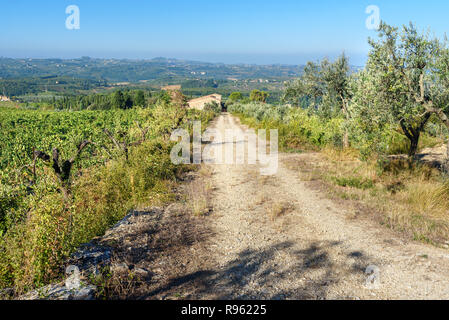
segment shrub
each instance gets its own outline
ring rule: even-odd
[[[351,187],[364,190],[370,189],[374,187],[374,182],[371,180],[360,177],[334,177],[333,179],[336,184],[343,187]]]
[[[329,144],[338,147],[342,145],[343,129],[343,118],[335,118],[327,120],[315,115],[308,114],[307,110],[299,108],[293,108],[288,105],[274,105],[258,103],[254,103],[244,104],[232,104],[228,110],[233,113],[238,115],[243,118],[243,122],[253,127],[269,129],[279,129],[279,143],[280,147],[289,149],[294,147],[303,146],[322,147]]]

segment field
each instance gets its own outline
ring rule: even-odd
[[[171,143],[169,139],[171,131],[178,127],[190,128],[189,120],[201,120],[205,125],[214,115],[213,111],[197,112],[162,103],[146,109],[64,112],[30,110],[2,107],[0,111],[1,126],[0,137],[2,144],[0,151],[0,287],[14,287],[17,293],[47,283],[60,275],[61,262],[79,245],[102,233],[113,224],[125,216],[130,209],[163,203],[171,198],[171,186],[184,169],[172,164],[169,157]]]
[[[158,59],[135,61],[109,59],[93,59],[87,58],[65,60],[61,59],[16,59],[0,58],[0,87],[3,94],[26,103],[36,103],[60,98],[65,96],[86,95],[97,93],[105,94],[114,89],[157,91],[163,86],[170,84],[181,84],[185,96],[194,97],[215,93],[219,93],[227,96],[234,91],[243,91],[248,97],[251,90],[257,89],[271,92],[269,101],[273,102],[279,98],[284,86],[284,81],[292,80],[301,73],[301,66],[277,65],[258,66],[254,65],[228,65],[170,59]]]

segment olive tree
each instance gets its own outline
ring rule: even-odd
[[[347,121],[350,116],[348,108],[349,102],[352,96],[350,88],[350,83],[351,77],[349,63],[344,53],[333,63],[331,63],[326,60],[322,61],[322,72],[326,90],[323,98],[322,107],[327,113],[335,115],[342,114]],[[349,147],[348,129],[344,128],[343,145],[345,148]]]
[[[308,62],[304,68],[300,77],[294,81],[289,84],[284,91],[283,100],[285,102],[293,104],[295,106],[300,106],[303,99],[307,100],[307,107],[311,107],[317,109],[325,90],[323,81],[319,65],[313,62]]]
[[[379,40],[369,39],[371,49],[365,71],[365,83],[358,89],[365,90],[366,95],[370,90],[371,104],[356,106],[364,108],[373,108],[375,114],[384,113],[386,118],[400,126],[404,134],[410,142],[409,153],[410,158],[416,154],[420,137],[426,125],[432,114],[436,114],[449,127],[447,119],[448,91],[447,78],[448,74],[447,65],[447,48],[437,39],[431,38],[428,33],[424,34],[419,33],[413,24],[404,27],[400,30],[382,22],[379,29]]]
[[[254,102],[259,102],[266,103],[267,99],[269,96],[270,95],[266,92],[255,89],[250,94],[250,100]]]
[[[347,119],[349,118],[348,105],[351,95],[349,83],[351,78],[350,69],[347,57],[343,53],[335,62],[331,62],[325,58],[319,65],[309,61],[303,71],[302,76],[286,87],[283,98],[284,102],[290,102],[298,106],[303,99],[307,101],[307,107],[324,117],[329,118],[342,115]],[[346,128],[343,139],[343,147],[349,147],[349,140]]]
[[[449,131],[449,49],[446,40],[445,43],[441,46],[440,53],[437,59],[432,76],[432,80],[428,86],[429,96],[433,98],[428,101],[427,109],[432,112],[438,115],[439,118]],[[449,141],[448,139],[446,165],[446,171],[449,172]]]
[[[228,100],[233,102],[237,102],[243,100],[243,98],[244,98],[242,93],[240,92],[232,92],[229,97]]]

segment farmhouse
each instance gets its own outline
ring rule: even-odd
[[[219,104],[220,106],[222,99],[222,95],[218,94],[210,94],[212,95],[205,96],[188,101],[189,108],[200,110],[203,110],[205,106],[209,103],[215,102]]]

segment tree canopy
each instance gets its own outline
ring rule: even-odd
[[[256,102],[260,102],[265,103],[269,95],[267,92],[258,90],[256,89],[257,90],[253,90],[250,94],[250,100]]]
[[[413,23],[400,29],[381,22],[378,41],[370,39],[371,50],[366,68],[358,77],[358,82],[355,90],[357,98],[353,102],[352,107],[359,116],[365,116],[360,121],[371,121],[375,124],[389,123],[398,124],[404,134],[410,142],[409,156],[414,156],[417,151],[420,136],[433,113],[449,128],[449,121],[447,121],[447,109],[449,104],[448,83],[448,51],[447,44],[430,37],[429,33],[419,33]]]

